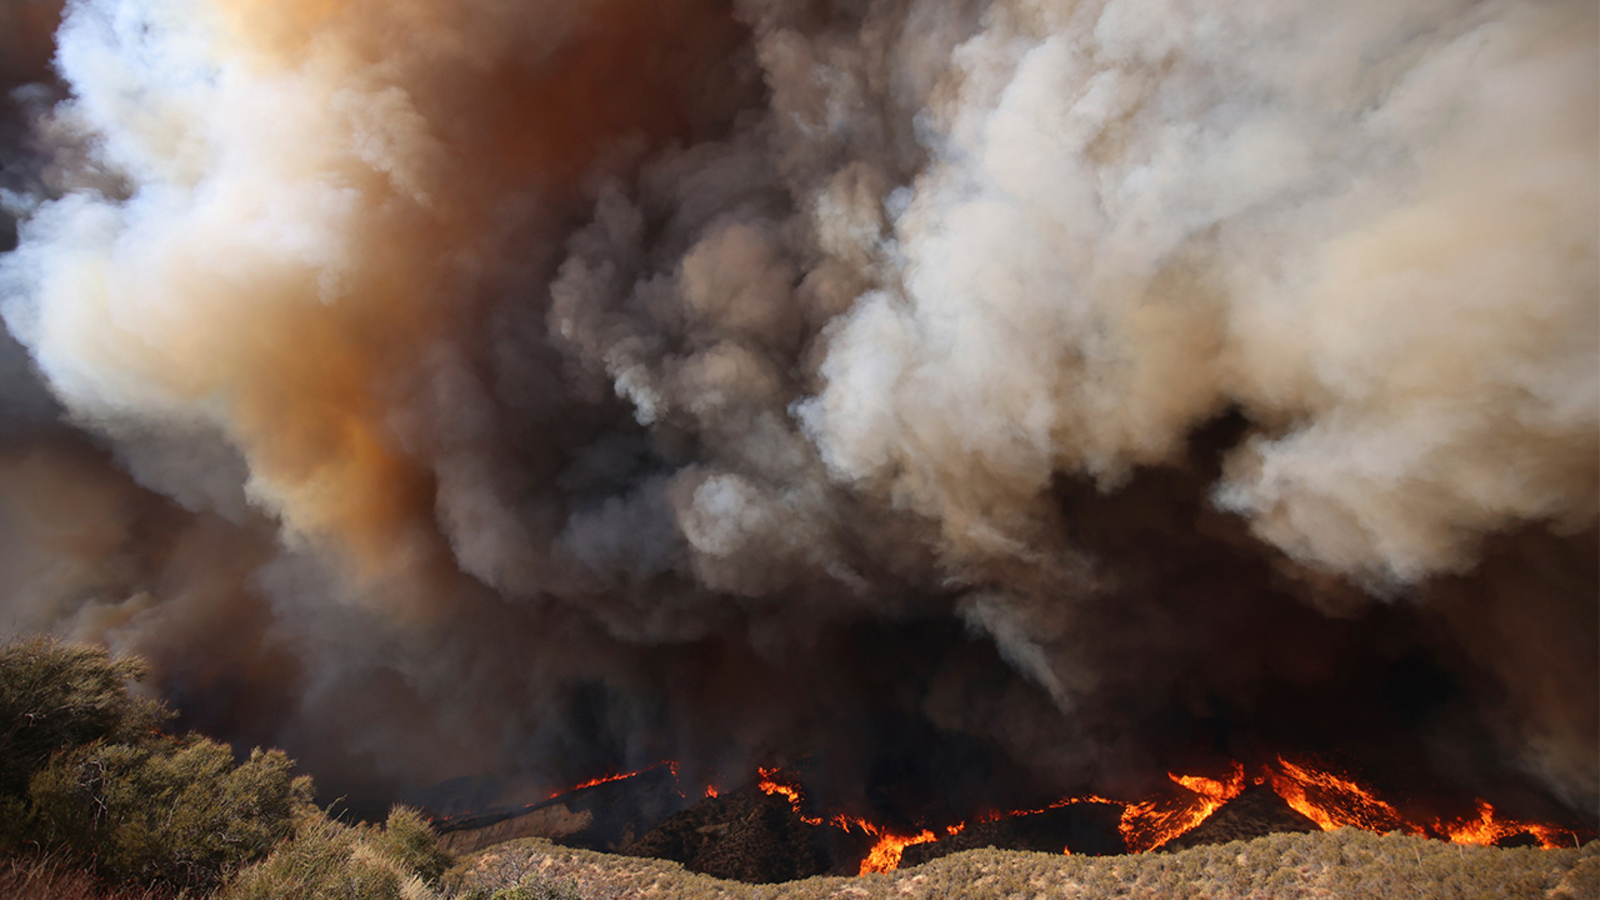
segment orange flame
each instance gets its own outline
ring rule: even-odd
[[[766,794],[786,798],[794,811],[803,822],[815,826],[826,822],[847,832],[852,828],[858,828],[865,833],[878,839],[860,866],[858,874],[895,871],[898,867],[905,847],[937,840],[939,836],[926,829],[915,835],[897,834],[881,828],[862,818],[838,814],[828,818],[806,816],[802,811],[804,793],[799,787],[777,780],[784,775],[776,767],[759,767],[757,787]],[[954,835],[964,827],[965,823],[945,829],[949,835]]]
[[[1488,846],[1508,838],[1523,834],[1531,835],[1546,849],[1580,845],[1577,834],[1571,831],[1547,825],[1497,817],[1493,805],[1480,799],[1478,803],[1478,817],[1448,823],[1437,819],[1434,824],[1435,829],[1447,837],[1452,843]]]
[[[904,850],[908,846],[935,841],[937,837],[931,830],[923,830],[917,835],[909,836],[884,833],[879,836],[879,841],[872,847],[866,859],[862,861],[858,874],[881,873],[891,872],[898,869]],[[872,834],[878,833],[869,823],[861,822],[862,826]]]
[[[1129,853],[1154,850],[1198,826],[1248,786],[1266,784],[1290,806],[1325,830],[1351,826],[1381,833],[1395,831],[1446,838],[1457,844],[1491,845],[1527,833],[1547,849],[1581,844],[1579,833],[1559,827],[1497,816],[1492,804],[1478,800],[1478,816],[1450,821],[1436,819],[1425,827],[1407,820],[1395,807],[1353,779],[1303,762],[1294,763],[1279,755],[1275,765],[1263,766],[1248,778],[1242,765],[1235,760],[1231,774],[1223,779],[1168,773],[1178,792],[1134,802],[1118,801],[1092,795],[1065,797],[1039,809],[985,812],[969,821],[981,823],[1032,815],[1081,803],[1115,804],[1123,808],[1118,827]],[[827,824],[847,832],[855,828],[876,840],[859,868],[859,874],[896,871],[906,847],[960,835],[970,822],[943,825],[939,832],[925,828],[914,834],[897,833],[858,817],[841,814],[809,816],[803,812],[805,793],[796,780],[774,767],[759,767],[757,786],[766,795],[783,797],[801,821],[813,826]],[[664,761],[637,771],[601,776],[552,794],[551,798],[596,785],[629,779],[665,765],[677,779],[679,772],[676,762]],[[706,784],[704,797],[720,796],[715,784]],[[1071,855],[1070,847],[1063,847],[1062,854]]]
[[[1294,809],[1326,831],[1340,827],[1351,826],[1382,834],[1392,831],[1420,834],[1422,829],[1407,822],[1394,807],[1354,781],[1333,773],[1291,763],[1281,756],[1277,760],[1282,772],[1267,770],[1266,777],[1274,791]]]
[[[1188,796],[1168,797],[1127,804],[1118,827],[1129,852],[1142,852],[1154,849],[1191,830],[1209,818],[1214,812],[1243,791],[1246,786],[1243,767],[1235,761],[1233,772],[1225,782],[1199,776],[1182,776],[1169,773],[1169,778],[1187,791]]]
[[[620,773],[596,777],[565,789],[558,790],[550,794],[552,798],[568,793],[606,783],[632,778],[641,773],[637,771],[628,773]]]
[[[602,784],[630,779],[662,767],[667,767],[676,780],[678,773],[678,764],[674,761],[664,760],[639,770],[626,773],[616,773],[596,777],[572,786],[556,790],[547,796],[546,801],[587,788]],[[476,813],[468,811],[451,816],[429,817],[429,821],[441,825],[465,818],[471,818]],[[523,809],[530,809],[541,804],[537,802],[524,804]]]
[[[1477,817],[1453,822],[1435,821],[1429,829],[1406,819],[1397,808],[1351,778],[1301,762],[1297,764],[1279,756],[1276,766],[1265,766],[1250,778],[1235,760],[1231,774],[1223,779],[1168,773],[1173,783],[1183,790],[1180,794],[1134,802],[1116,801],[1093,795],[1064,798],[1039,809],[986,812],[971,821],[986,822],[1031,815],[1080,803],[1118,804],[1124,808],[1118,827],[1129,853],[1151,851],[1194,829],[1251,784],[1268,784],[1286,803],[1325,830],[1348,826],[1381,833],[1392,831],[1443,836],[1456,843],[1491,844],[1519,834],[1529,834],[1547,849],[1581,844],[1578,833],[1558,827],[1496,816],[1493,806],[1480,800]],[[834,816],[831,822],[841,828],[857,827],[880,839],[862,865],[861,873],[887,871],[897,868],[905,847],[942,838],[928,829],[914,836],[886,832],[863,820]],[[945,838],[962,833],[968,822],[944,826]],[[806,819],[816,825],[821,819]],[[1070,846],[1061,851],[1070,856]]]
[[[625,773],[618,773],[600,776],[567,788],[558,790],[550,794],[547,800],[580,790],[602,784],[630,779],[650,771],[666,766],[676,778],[678,770],[677,763],[672,761],[662,761],[636,771]]]
[[[758,767],[759,778],[758,788],[768,795],[780,795],[787,798],[795,813],[800,814],[803,794],[798,787],[773,780],[775,776],[782,774],[776,767]]]

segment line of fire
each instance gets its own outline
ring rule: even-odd
[[[1065,796],[1037,808],[985,810],[966,820],[922,823],[912,828],[897,827],[814,803],[799,771],[764,765],[738,785],[722,779],[701,785],[682,777],[680,764],[668,760],[634,771],[602,774],[518,809],[435,817],[434,826],[463,848],[477,844],[470,836],[486,830],[497,840],[509,835],[540,834],[541,824],[593,822],[584,799],[604,787],[626,794],[668,793],[678,798],[679,811],[636,838],[634,832],[650,823],[629,822],[622,842],[597,842],[582,830],[544,832],[560,842],[672,858],[652,836],[681,818],[699,835],[718,834],[730,827],[730,821],[696,824],[703,821],[757,816],[738,808],[756,809],[768,819],[788,817],[779,827],[805,826],[833,847],[833,857],[851,856],[833,868],[860,875],[887,872],[973,846],[993,845],[997,826],[1021,827],[1038,835],[1082,834],[1081,841],[1068,838],[1051,849],[1062,854],[1144,853],[1219,840],[1204,838],[1203,827],[1223,819],[1237,803],[1242,816],[1258,816],[1273,807],[1278,817],[1267,829],[1286,832],[1356,828],[1382,834],[1397,832],[1467,845],[1491,846],[1576,847],[1596,837],[1594,830],[1581,825],[1524,820],[1506,815],[1485,799],[1477,799],[1470,815],[1443,816],[1414,812],[1415,803],[1386,798],[1357,775],[1323,759],[1283,756],[1250,767],[1234,760],[1226,772],[1207,774],[1169,772],[1170,785],[1157,793],[1136,799],[1110,798],[1089,794]],[[519,831],[515,824],[522,819],[535,820]]]

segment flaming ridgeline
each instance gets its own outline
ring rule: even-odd
[[[990,823],[1032,816],[1080,804],[1098,804],[1122,808],[1117,828],[1127,853],[1153,852],[1196,828],[1249,787],[1266,785],[1291,808],[1326,832],[1350,826],[1382,834],[1395,831],[1458,843],[1487,846],[1518,837],[1533,840],[1546,849],[1578,846],[1594,833],[1497,815],[1493,805],[1478,799],[1474,816],[1413,820],[1359,781],[1309,760],[1293,761],[1282,756],[1249,772],[1235,761],[1229,774],[1221,779],[1195,775],[1168,774],[1173,788],[1137,801],[1114,800],[1094,795],[1067,796],[1035,809],[991,810],[972,819],[906,831],[890,828],[862,816],[813,809],[798,778],[775,767],[759,767],[754,785],[761,793],[784,799],[800,822],[866,836],[872,842],[859,864],[858,875],[897,870],[907,847],[955,837],[973,823]],[[679,797],[687,800],[691,793],[679,777],[679,766],[666,760],[640,771],[599,776],[550,795],[555,800],[592,787],[633,779],[650,772],[669,771]],[[436,821],[448,830],[460,826],[462,819],[483,819],[469,816]],[[721,793],[713,783],[704,786],[704,799],[715,799]],[[1061,852],[1072,853],[1070,844]]]

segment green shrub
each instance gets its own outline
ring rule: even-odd
[[[398,805],[391,809],[383,830],[372,838],[373,847],[387,857],[399,863],[412,873],[431,883],[436,883],[453,862],[451,856],[440,849],[437,835],[429,822],[414,810]]]
[[[414,812],[398,806],[391,811],[386,828],[341,825],[312,810],[300,818],[293,839],[282,844],[265,860],[240,872],[220,894],[218,900],[428,900],[437,900],[439,895],[431,886],[452,860],[438,849],[437,839],[429,825]]]
[[[255,751],[246,762],[237,765],[230,747],[201,737],[173,738],[160,730],[173,715],[162,703],[133,697],[127,687],[146,673],[142,660],[113,657],[103,648],[39,637],[0,646],[0,851],[12,853],[32,846],[93,869],[103,880],[175,890],[212,891],[234,870],[263,856],[292,833],[295,814],[310,805],[310,781],[291,775],[292,764],[282,752]]]
[[[359,832],[319,815],[306,815],[300,820],[293,839],[281,845],[266,859],[240,872],[221,893],[221,900],[394,900],[399,900],[402,876],[395,868],[367,855],[357,855]]]
[[[142,661],[132,658],[113,659],[103,647],[64,643],[51,638],[37,637],[0,646],[0,797],[20,803],[33,776],[59,752],[102,740],[134,744],[149,740],[172,715],[162,704],[130,696],[127,683],[140,679],[147,671]]]
[[[247,761],[236,766],[229,747],[200,737],[158,745],[138,746],[100,742],[61,754],[32,779],[32,833],[45,846],[62,847],[94,861],[108,879],[206,891],[216,888],[233,870],[262,857],[293,833],[295,812],[311,803],[310,781],[292,776],[292,764],[281,751],[254,751]]]
[[[126,688],[146,671],[137,658],[112,659],[105,649],[36,638],[0,646],[0,852],[13,853],[29,845],[46,850],[52,879],[84,879],[91,868],[102,880],[200,896],[215,891],[225,900],[439,900],[433,886],[451,863],[426,820],[412,810],[396,806],[384,828],[339,825],[311,804],[311,780],[292,776],[292,762],[280,751],[257,751],[237,765],[230,747],[202,737],[173,738],[160,731],[172,714],[160,703],[133,698]]]

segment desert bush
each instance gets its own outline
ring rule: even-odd
[[[264,856],[293,833],[296,811],[311,804],[310,779],[293,777],[292,764],[281,751],[254,751],[247,761],[236,765],[229,747],[203,738],[193,737],[156,746],[98,742],[60,754],[33,778],[30,788],[32,833],[43,846],[64,848],[95,863],[99,871],[111,880],[210,891],[219,885],[233,870]]]
[[[358,836],[355,830],[321,816],[306,815],[299,822],[293,839],[282,844],[266,859],[240,872],[220,895],[223,900],[332,900],[399,900],[402,877],[399,872],[365,854],[358,855]]]
[[[0,645],[0,797],[21,801],[33,776],[59,752],[98,741],[138,743],[150,738],[172,715],[162,704],[133,697],[127,690],[128,683],[140,679],[147,671],[142,661],[128,657],[113,659],[103,647],[64,643],[51,638],[37,637]]]
[[[396,806],[384,827],[340,825],[313,806],[310,779],[292,775],[293,763],[280,751],[256,750],[242,763],[228,746],[196,735],[175,739],[160,730],[172,715],[162,704],[131,697],[127,684],[145,674],[144,663],[132,658],[113,659],[104,649],[38,638],[0,646],[0,852],[12,853],[10,870],[0,870],[0,897],[95,898],[108,895],[104,883],[137,885],[141,900],[175,892],[195,897],[217,892],[227,900],[438,900],[435,886],[452,859],[440,849],[430,825],[417,812]],[[27,846],[44,850],[50,866],[18,869],[19,851]],[[51,886],[43,893],[17,886],[22,879]]]
[[[167,890],[210,891],[239,867],[260,858],[292,833],[297,810],[310,807],[310,781],[292,776],[292,764],[282,752],[257,750],[241,764],[228,746],[200,737],[173,738],[160,729],[173,715],[162,703],[134,697],[127,688],[146,671],[137,658],[114,658],[103,648],[39,637],[0,645],[0,852],[44,851],[50,858],[72,860],[62,871],[91,870],[104,881]]]
[[[268,858],[240,872],[219,894],[218,900],[439,900],[441,894],[433,888],[450,859],[440,852],[430,826],[413,811],[396,806],[384,827],[343,825],[311,809],[299,816],[293,838],[279,845]]]
[[[436,883],[453,862],[452,857],[439,848],[439,840],[430,823],[414,810],[401,806],[395,806],[391,810],[382,830],[371,838],[374,848],[387,857],[403,865],[406,869],[430,883]]]

